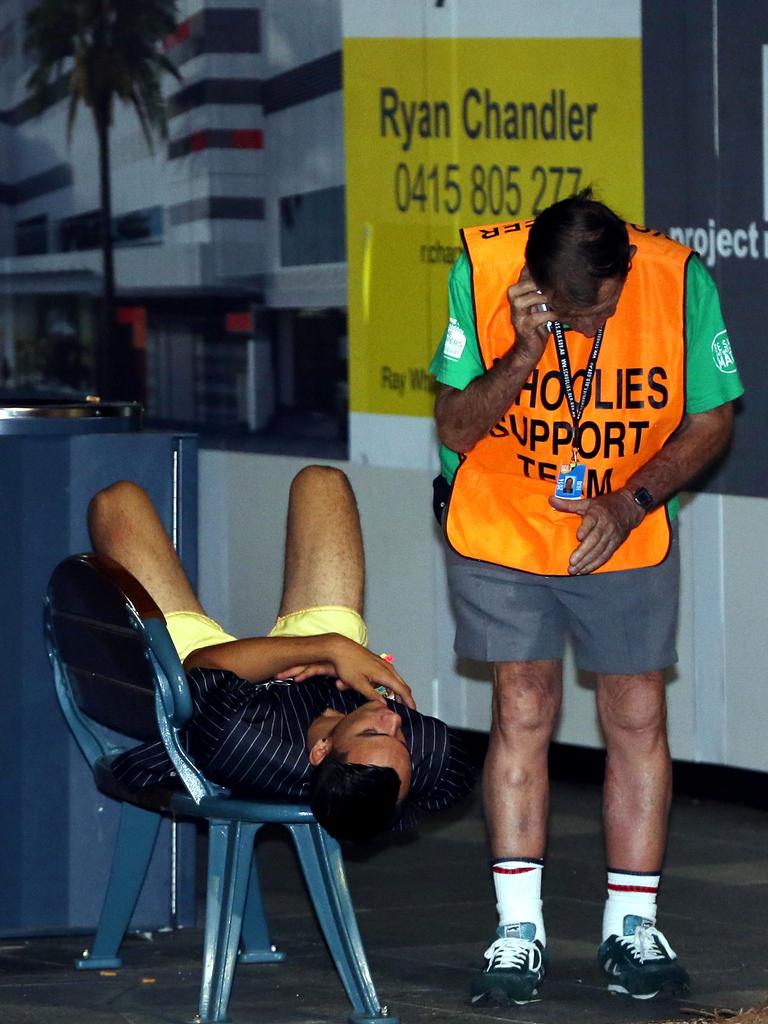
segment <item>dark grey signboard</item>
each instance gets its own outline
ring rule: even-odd
[[[646,223],[697,249],[718,285],[725,319],[746,393],[740,401],[732,452],[701,486],[723,493],[768,497],[765,448],[768,417],[768,157],[768,4],[763,0],[720,0],[714,4],[695,0],[643,0],[643,48]]]

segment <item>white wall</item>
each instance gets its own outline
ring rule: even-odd
[[[764,737],[768,713],[766,603],[768,551],[760,539],[768,535],[767,500],[713,495],[686,496],[681,514],[682,593],[678,667],[669,685],[670,738],[674,757],[768,771],[768,746]],[[486,730],[490,719],[490,687],[484,666],[457,665],[452,651],[453,627],[447,594],[440,540],[431,513],[431,471],[337,463],[348,473],[359,500],[367,557],[368,579],[366,611],[373,649],[395,652],[399,669],[413,687],[420,709],[459,727]],[[200,592],[208,611],[237,635],[260,634],[271,628],[279,601],[282,578],[282,553],[288,488],[293,475],[308,460],[205,449],[200,455]],[[585,746],[600,746],[589,679],[578,680],[569,664],[559,740]]]

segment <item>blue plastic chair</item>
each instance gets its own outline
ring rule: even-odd
[[[225,1022],[236,963],[263,963],[285,959],[270,942],[253,851],[255,834],[264,823],[283,824],[292,836],[318,920],[353,1011],[349,1020],[355,1024],[398,1024],[378,1001],[359,933],[338,843],[324,831],[306,805],[237,799],[205,777],[183,749],[179,737],[193,711],[185,674],[167,631],[163,615],[145,589],[123,567],[108,558],[88,554],[69,557],[58,565],[51,576],[45,602],[45,634],[59,701],[72,733],[91,767],[97,789],[121,803],[121,815],[108,885],[93,946],[76,965],[79,969],[112,969],[122,966],[118,953],[140,893],[163,815],[208,821],[207,893],[199,1018],[202,1024]],[[183,789],[159,787],[141,791],[129,791],[114,778],[110,767],[117,755],[137,741],[156,739],[161,735]],[[114,732],[130,738],[122,747],[115,742]]]

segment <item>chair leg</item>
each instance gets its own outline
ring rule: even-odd
[[[203,964],[199,1010],[200,1024],[217,1024],[228,1020],[227,1012],[243,921],[243,914],[253,853],[254,838],[259,825],[235,821],[211,820],[209,824],[209,840],[206,909]]]
[[[270,963],[284,961],[286,954],[278,950],[270,941],[263,904],[256,857],[254,852],[247,892],[238,963]]]
[[[117,953],[131,919],[143,884],[155,844],[161,819],[160,815],[124,802],[121,806],[119,822],[109,879],[98,926],[91,949],[84,952],[83,957],[75,961],[75,966],[82,970],[116,969],[123,965]]]
[[[287,824],[293,837],[318,919],[341,980],[354,1011],[349,1019],[352,1024],[398,1024],[398,1018],[388,1014],[387,1009],[381,1007],[374,987],[351,900],[339,844],[317,824]]]

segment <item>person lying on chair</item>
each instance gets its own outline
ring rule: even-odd
[[[95,494],[88,509],[88,523],[94,550],[119,562],[146,588],[161,610],[189,682],[195,713],[184,738],[185,748],[209,778],[242,797],[308,801],[318,821],[335,837],[363,842],[388,829],[410,827],[415,823],[414,807],[436,811],[457,802],[471,790],[475,773],[457,737],[440,721],[417,712],[410,688],[389,661],[366,649],[367,628],[363,619],[364,551],[356,500],[346,475],[333,467],[307,466],[296,475],[290,489],[282,598],[277,622],[268,636],[237,640],[206,615],[187,578],[148,494],[133,482],[120,481]],[[172,781],[175,773],[162,741],[146,743],[123,753],[113,764],[114,775],[129,787],[142,788]]]

